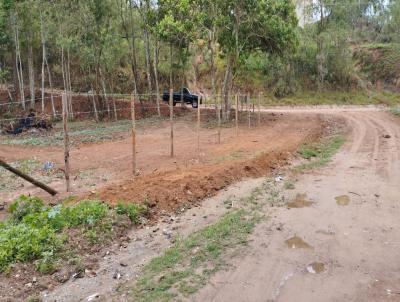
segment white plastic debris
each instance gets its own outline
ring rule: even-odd
[[[97,298],[99,298],[100,294],[99,293],[95,293],[95,294],[90,295],[87,299],[88,302],[95,300]]]

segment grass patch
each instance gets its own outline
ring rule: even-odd
[[[131,120],[121,120],[116,122],[103,122],[97,123],[93,121],[75,121],[69,122],[69,131],[70,141],[72,145],[78,145],[83,143],[100,142],[115,140],[115,139],[127,137],[132,126]],[[54,125],[54,130],[47,132],[30,133],[30,132],[15,136],[11,135],[5,135],[1,137],[0,144],[9,145],[49,146],[63,146],[63,126],[61,122],[59,122]],[[166,118],[151,117],[137,121],[137,127],[144,126],[148,127],[153,124],[157,124]]]
[[[301,146],[298,151],[298,152],[303,158],[309,161],[293,168],[297,171],[305,171],[310,170],[321,167],[327,164],[331,161],[332,156],[338,151],[345,142],[345,138],[341,136],[335,136],[330,138],[329,138],[320,143],[309,144]]]
[[[289,179],[290,180],[285,180],[284,184],[283,186],[285,190],[294,190],[295,188],[295,183],[294,181]]]
[[[131,219],[131,211],[121,212],[117,209],[111,209],[105,204],[98,201],[88,200],[71,206],[67,206],[62,204],[52,207],[45,206],[40,198],[22,196],[9,207],[11,216],[8,220],[0,224],[0,272],[7,271],[12,264],[19,262],[27,262],[35,260],[37,265],[37,269],[43,273],[48,273],[53,271],[54,265],[61,256],[64,245],[68,243],[68,230],[78,230],[81,235],[93,244],[110,237],[114,227],[121,218],[121,215],[127,216]],[[131,221],[136,224],[139,223],[138,216],[145,212],[143,207],[127,207],[127,209],[136,208],[135,219]]]
[[[398,94],[387,91],[366,92],[364,91],[303,91],[283,98],[267,97],[263,98],[262,105],[275,106],[279,105],[290,106],[303,106],[326,105],[381,105],[394,106],[400,103],[400,99]]]
[[[262,198],[265,186],[254,190],[250,196],[238,201],[242,208],[230,211],[215,223],[190,235],[185,239],[180,239],[161,256],[154,258],[145,266],[132,291],[134,301],[164,301],[179,300],[196,292],[205,285],[213,274],[222,269],[228,267],[226,259],[238,252],[242,247],[246,245],[253,230],[262,217],[260,210],[268,199]]]

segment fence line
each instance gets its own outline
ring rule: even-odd
[[[254,119],[254,125],[261,126],[261,104],[262,94],[257,95],[258,119],[258,123],[255,122],[256,115],[255,110],[255,98],[251,98],[250,94],[238,94],[234,95],[233,100],[229,99],[228,107],[223,104],[221,95],[216,95],[214,99],[207,99],[203,106],[198,106],[193,117],[193,122],[196,122],[196,126],[188,128],[192,131],[197,133],[197,155],[200,160],[201,156],[201,124],[204,118],[217,117],[217,143],[222,144],[222,108],[229,108],[230,111],[235,110],[235,122],[236,137],[239,137],[239,121],[247,117],[249,130],[252,125],[252,119]],[[123,101],[130,102],[130,106],[126,106],[126,108],[110,108],[104,109],[104,105],[100,110],[78,111],[74,112],[75,117],[81,115],[99,113],[108,113],[111,120],[112,113],[122,112],[131,114],[125,118],[131,121],[132,151],[132,173],[134,178],[136,176],[137,166],[137,119],[137,106],[140,106],[139,95],[130,94],[128,99]],[[51,118],[58,117],[62,117],[64,140],[64,151],[65,179],[67,192],[70,191],[70,149],[69,130],[70,104],[79,101],[73,98],[78,94],[61,93],[61,97],[62,113],[56,112],[55,114],[45,113],[37,116]],[[175,121],[174,114],[173,90],[170,90],[169,102],[165,104],[169,110],[170,136],[170,156],[175,157],[174,126]],[[150,110],[160,108],[152,101],[145,101],[145,110]],[[0,123],[21,120],[21,118],[10,118],[0,120]],[[246,106],[240,115],[242,105]],[[46,97],[46,99],[51,99],[51,97]],[[154,112],[154,117],[158,114]],[[146,96],[152,95],[148,93]],[[215,114],[211,112],[215,110]],[[196,121],[194,117],[198,117]],[[87,95],[92,97],[94,95]],[[82,94],[77,95],[82,96]]]

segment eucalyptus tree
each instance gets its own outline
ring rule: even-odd
[[[170,50],[170,87],[173,87],[173,70],[174,64],[173,60],[174,56],[173,53],[174,47],[177,51],[180,65],[181,75],[181,85],[184,86],[186,79],[185,68],[190,54],[189,49],[190,44],[195,37],[195,31],[197,30],[199,22],[199,15],[196,10],[198,2],[194,0],[160,0],[158,3],[159,15],[159,19],[157,23],[157,32],[160,38],[165,42],[169,44]]]
[[[224,117],[228,119],[229,105],[229,96],[233,81],[239,66],[244,63],[250,53],[257,51],[273,54],[280,55],[295,49],[297,42],[295,31],[298,22],[293,1],[289,0],[222,0],[217,2],[219,6],[219,12],[226,12],[218,18],[218,23],[219,31],[218,40],[227,63],[225,73],[222,91],[224,99]]]

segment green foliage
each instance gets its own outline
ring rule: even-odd
[[[329,163],[334,154],[338,151],[345,142],[345,139],[341,136],[335,136],[320,142],[322,143],[305,145],[301,147],[298,152],[304,158],[309,160],[309,162],[300,165],[294,168],[297,171],[304,171],[311,170],[316,168],[321,167]]]
[[[394,107],[390,109],[389,112],[397,116],[400,116],[400,107]]]
[[[25,216],[32,214],[37,214],[41,212],[42,212],[44,205],[42,200],[36,197],[29,197],[22,195],[13,203],[9,206],[9,211],[12,215],[12,219],[18,222],[22,220]]]
[[[140,222],[140,217],[147,214],[147,207],[145,206],[132,203],[118,203],[115,209],[117,214],[122,215],[127,215],[131,221],[131,222],[135,224],[139,224]]]
[[[355,53],[355,58],[357,59],[363,73],[367,75],[369,79],[373,82],[380,80],[390,84],[396,85],[397,80],[400,79],[400,44],[396,43],[375,43],[361,46]]]
[[[133,291],[135,301],[169,301],[177,298],[178,294],[186,296],[195,292],[204,285],[211,276],[225,265],[223,257],[229,249],[237,249],[247,243],[249,235],[253,230],[258,220],[257,214],[252,211],[238,210],[227,214],[214,224],[192,234],[187,238],[183,240],[178,240],[176,244],[165,252],[162,256],[154,258],[144,267],[143,274],[137,281],[136,285]]]
[[[16,262],[24,262],[44,258],[47,254],[56,251],[60,248],[61,243],[54,229],[48,226],[37,228],[24,223],[19,223],[15,224],[11,223],[7,223],[1,227],[0,232],[0,271],[4,271],[8,269],[9,265]]]
[[[38,271],[45,273],[49,273],[54,271],[59,256],[59,252],[63,245],[66,237],[63,235],[64,231],[72,228],[81,230],[88,240],[93,244],[99,242],[99,239],[109,234],[112,229],[112,225],[115,221],[114,214],[125,215],[129,217],[134,223],[138,223],[140,216],[145,212],[142,206],[127,205],[122,208],[117,208],[115,211],[110,209],[107,205],[98,201],[87,200],[72,206],[65,206],[61,204],[54,207],[45,206],[40,198],[34,197],[21,196],[10,206],[11,218],[0,225],[0,272],[7,270],[11,264],[18,262],[24,262],[37,260],[36,265]]]

